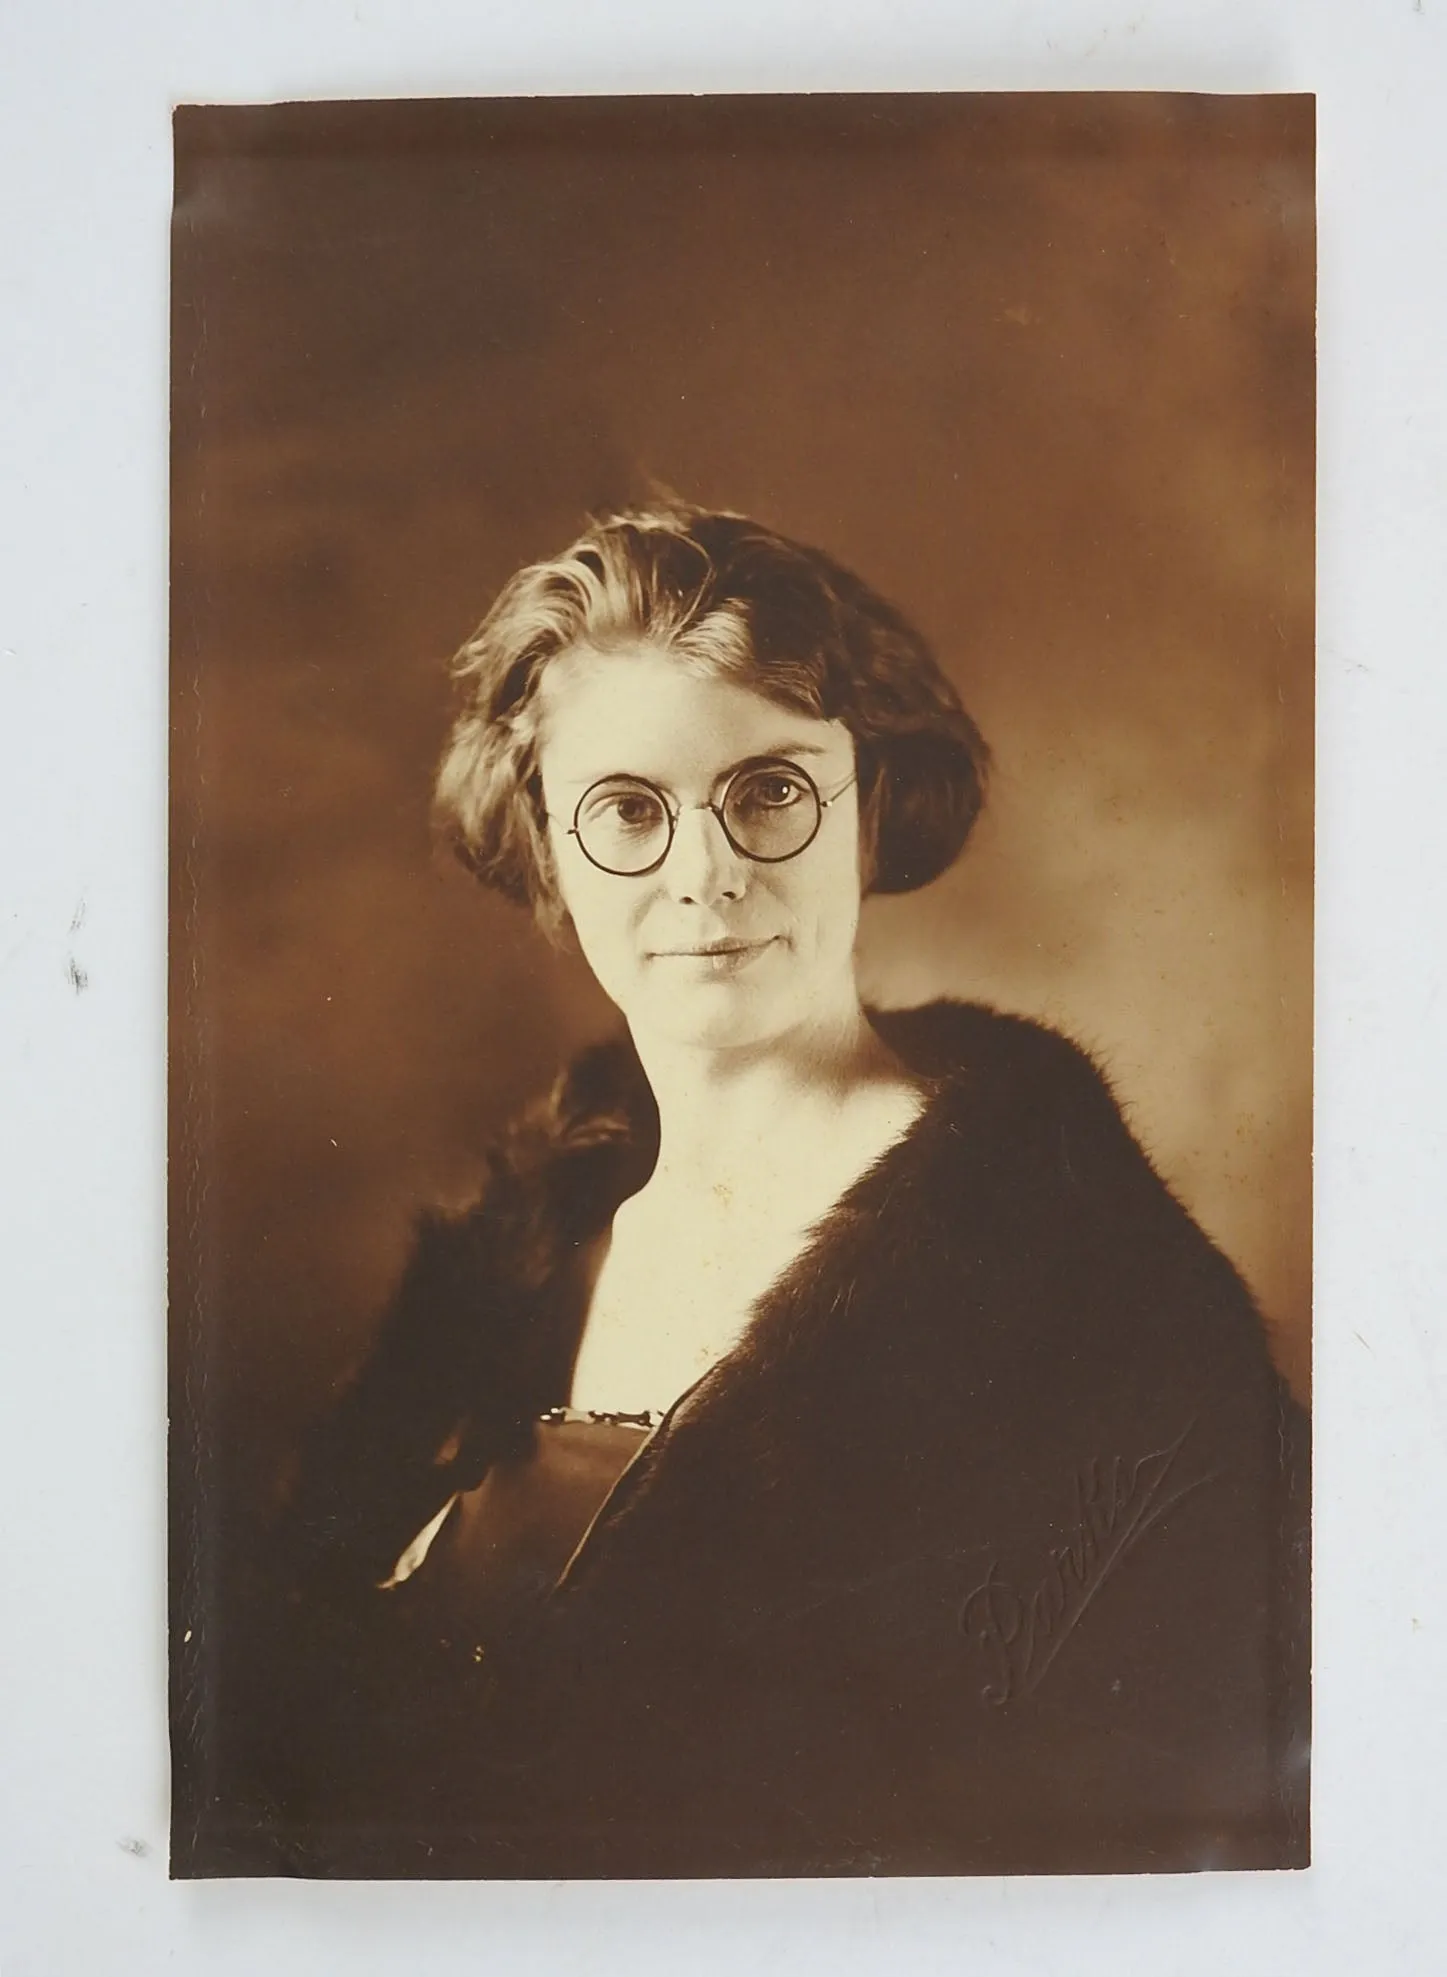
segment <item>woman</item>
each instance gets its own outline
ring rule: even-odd
[[[539,1874],[912,1872],[1294,1864],[1305,1857],[1301,1436],[1248,1292],[1152,1170],[1094,1067],[1059,1034],[981,1007],[946,1002],[888,1015],[863,1008],[852,960],[862,897],[926,885],[958,855],[981,804],[986,749],[921,639],[894,610],[832,561],[737,516],[679,508],[617,517],[512,580],[458,663],[465,702],[440,774],[439,810],[475,874],[572,935],[627,1023],[627,1039],[589,1051],[498,1151],[476,1207],[427,1224],[371,1355],[309,1451],[290,1508],[293,1812],[302,1871]]]

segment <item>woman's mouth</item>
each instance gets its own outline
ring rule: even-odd
[[[732,937],[655,951],[653,958],[682,964],[684,968],[712,977],[720,977],[737,973],[774,945],[775,936],[751,941]]]

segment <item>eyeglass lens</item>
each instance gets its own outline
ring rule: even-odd
[[[799,854],[813,838],[820,824],[821,800],[812,779],[794,765],[763,764],[740,771],[730,782],[716,811],[733,846],[743,855],[764,862],[776,862]],[[584,853],[599,867],[620,875],[640,875],[661,863],[670,846],[674,828],[674,815],[662,793],[651,785],[625,776],[597,783],[582,797],[574,826]]]

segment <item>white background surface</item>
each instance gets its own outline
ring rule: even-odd
[[[0,0],[0,1272],[4,1747],[0,1779],[0,1972],[348,1972],[599,1969],[1220,1973],[1446,1968],[1447,1610],[1441,1561],[1447,1522],[1447,1221],[1439,1210],[1447,1081],[1444,904],[1447,576],[1447,156],[1447,0],[1207,0],[1107,8],[1088,0],[748,0],[725,9],[632,0],[275,0],[237,8],[176,0]],[[1316,1866],[1306,1875],[1076,1881],[605,1886],[168,1884],[164,1705],[164,915],[168,114],[173,101],[360,95],[987,87],[1317,90],[1321,217],[1320,821],[1318,1103]]]

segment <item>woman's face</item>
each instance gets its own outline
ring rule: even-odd
[[[859,820],[853,739],[844,725],[799,714],[729,681],[697,676],[660,651],[643,645],[624,652],[564,654],[549,665],[542,682],[539,763],[560,892],[585,956],[601,984],[637,1033],[712,1048],[755,1047],[834,1016],[855,999],[853,954],[861,901]],[[741,766],[766,760],[806,770],[826,802],[817,834],[799,854],[777,863],[758,862],[735,849],[708,803],[722,803],[726,786]],[[584,793],[615,776],[640,779],[662,791],[678,822],[662,865],[642,876],[620,876],[592,864],[570,829]],[[786,782],[765,787],[770,801],[789,794]]]

